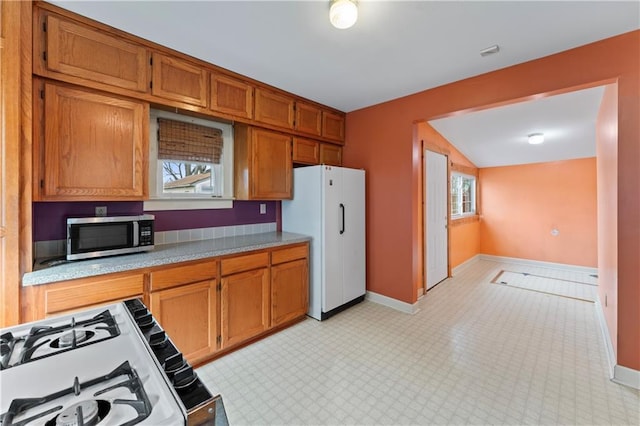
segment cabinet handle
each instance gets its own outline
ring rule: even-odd
[[[342,214],[342,222],[341,227],[340,234],[343,234],[345,231],[345,208],[344,204],[340,203],[340,206]]]

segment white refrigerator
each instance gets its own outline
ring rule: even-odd
[[[294,169],[293,190],[293,200],[282,201],[282,227],[283,231],[305,234],[312,237],[310,248],[310,290],[308,315],[318,320],[322,320],[364,299],[366,283],[365,264],[365,171],[361,170],[321,165]]]

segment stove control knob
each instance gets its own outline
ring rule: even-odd
[[[137,308],[133,311],[133,315],[136,319],[142,316],[149,314],[149,312],[147,308],[143,306],[138,308]]]
[[[184,358],[180,352],[167,357],[165,360],[163,367],[166,373],[170,376],[177,371],[183,368],[186,364]]]
[[[151,313],[147,313],[147,314],[136,317],[135,320],[138,326],[142,329],[147,329],[152,327],[155,323],[155,322]]]
[[[174,374],[173,381],[174,388],[179,392],[182,390],[187,390],[190,386],[196,382],[197,376],[196,372],[194,372],[191,366],[187,365],[187,366],[178,371]]]
[[[151,334],[149,338],[149,343],[153,349],[160,348],[162,348],[166,346],[168,341],[166,334],[163,330],[159,331]]]

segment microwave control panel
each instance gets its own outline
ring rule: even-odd
[[[154,230],[153,221],[139,221],[139,245],[141,246],[154,245]]]

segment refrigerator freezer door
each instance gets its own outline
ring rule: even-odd
[[[345,222],[344,231],[341,235],[342,240],[343,272],[342,288],[343,296],[343,304],[365,294],[366,281],[365,238],[365,174],[364,170],[342,169],[342,201],[345,213]]]
[[[340,206],[342,201],[343,169],[324,166],[323,171],[323,201],[322,205],[324,220],[323,239],[324,243],[323,249],[323,269],[322,312],[328,312],[344,304],[343,289],[343,264],[344,260],[342,236],[340,232],[344,225],[342,219],[342,210]]]

